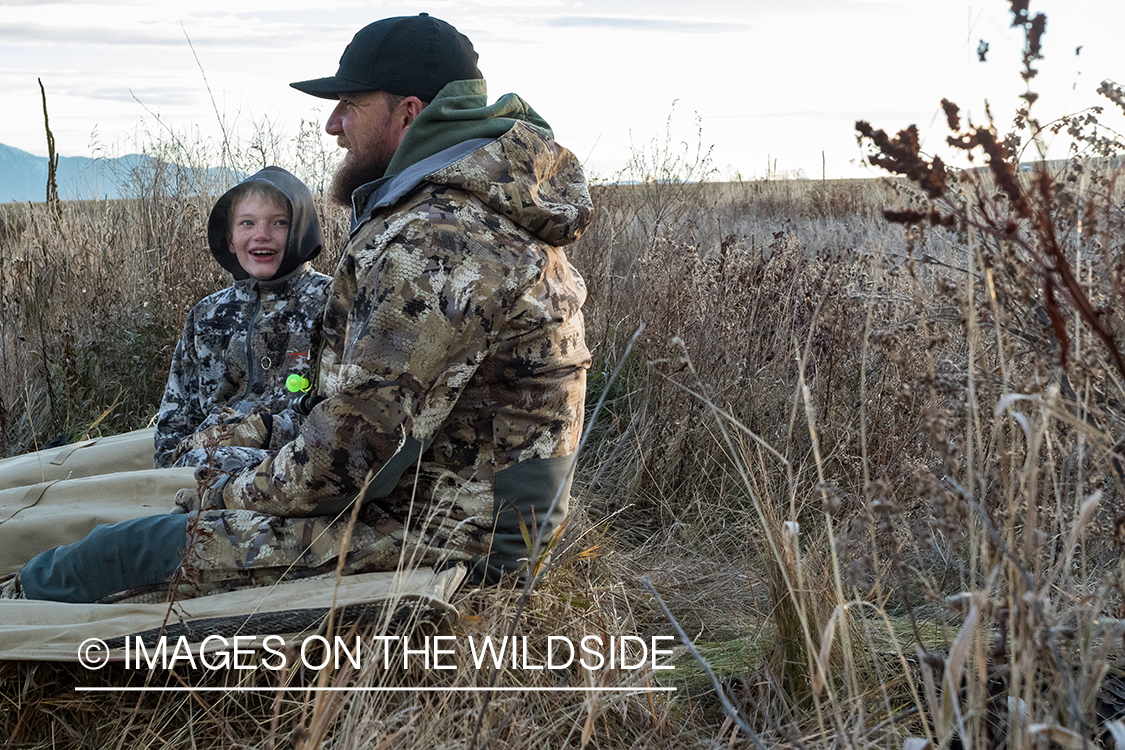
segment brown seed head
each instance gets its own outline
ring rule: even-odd
[[[944,98],[941,101],[941,105],[946,115],[948,125],[951,130],[958,131],[960,128],[959,107],[954,103]]]

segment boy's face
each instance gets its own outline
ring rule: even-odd
[[[287,207],[258,194],[250,194],[238,201],[231,215],[230,248],[236,255],[241,266],[252,278],[263,280],[272,278],[277,272],[282,262],[290,224],[290,215]]]

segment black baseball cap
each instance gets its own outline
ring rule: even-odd
[[[381,91],[404,96],[415,96],[426,102],[432,101],[443,87],[451,81],[483,78],[476,64],[478,57],[469,39],[449,24],[422,12],[417,16],[387,18],[368,25],[356,34],[341,56],[338,70],[335,76],[291,83],[292,87],[309,94],[326,99],[337,99],[342,92]]]

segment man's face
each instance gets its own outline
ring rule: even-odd
[[[391,108],[383,92],[342,93],[324,128],[328,133],[337,137],[338,146],[348,149],[343,162],[334,177],[331,192],[333,199],[342,205],[351,206],[351,194],[358,186],[383,177],[408,126],[398,112]]]

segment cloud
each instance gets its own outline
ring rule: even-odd
[[[553,27],[572,28],[599,28],[621,30],[690,33],[725,33],[745,31],[753,27],[747,24],[718,21],[689,20],[670,18],[661,18],[630,16],[558,16],[547,20],[546,24]]]
[[[87,26],[44,25],[33,23],[17,23],[0,25],[0,44],[39,46],[46,44],[83,46],[100,45],[115,45],[144,46],[178,44],[183,44],[182,33],[178,39],[169,34],[106,28],[93,29]]]
[[[278,49],[309,37],[308,30],[296,25],[259,25],[252,34],[237,24],[230,24],[218,31],[210,30],[202,23],[187,20],[181,28],[180,22],[166,23],[156,26],[140,26],[128,29],[104,27],[49,25],[26,22],[0,25],[0,44],[41,47],[45,45],[83,47],[180,47],[186,45],[185,28],[193,45],[198,47],[239,45],[245,47]]]
[[[150,86],[128,88],[123,86],[119,87],[102,86],[85,89],[80,93],[86,97],[98,100],[124,102],[135,105],[139,103],[146,107],[169,106],[180,106],[196,103],[192,100],[203,100],[193,90],[186,90],[181,86],[176,87],[170,86],[166,87]]]
[[[99,101],[128,105],[135,108],[139,101],[149,107],[184,107],[208,102],[206,96],[198,87],[167,80],[168,76],[154,75],[140,75],[126,71],[59,69],[44,74],[30,70],[0,70],[0,88],[7,96],[20,95],[38,101],[40,94],[36,79],[42,78],[49,100],[54,104],[65,98]],[[115,86],[113,81],[121,81]]]
[[[714,114],[700,113],[704,123],[713,120],[767,120],[786,119],[796,121],[810,121],[867,120],[873,123],[885,121],[928,121],[934,112],[919,110],[853,110],[849,111],[837,110],[793,110],[791,111],[766,111],[742,113],[720,113]]]
[[[38,9],[53,6],[60,9],[66,6],[80,6],[84,5],[91,6],[100,6],[105,4],[103,0],[66,0],[66,2],[46,2],[43,0],[0,0],[0,7],[34,7]],[[132,6],[137,6],[145,4],[145,0],[115,0],[115,6],[127,5]]]

